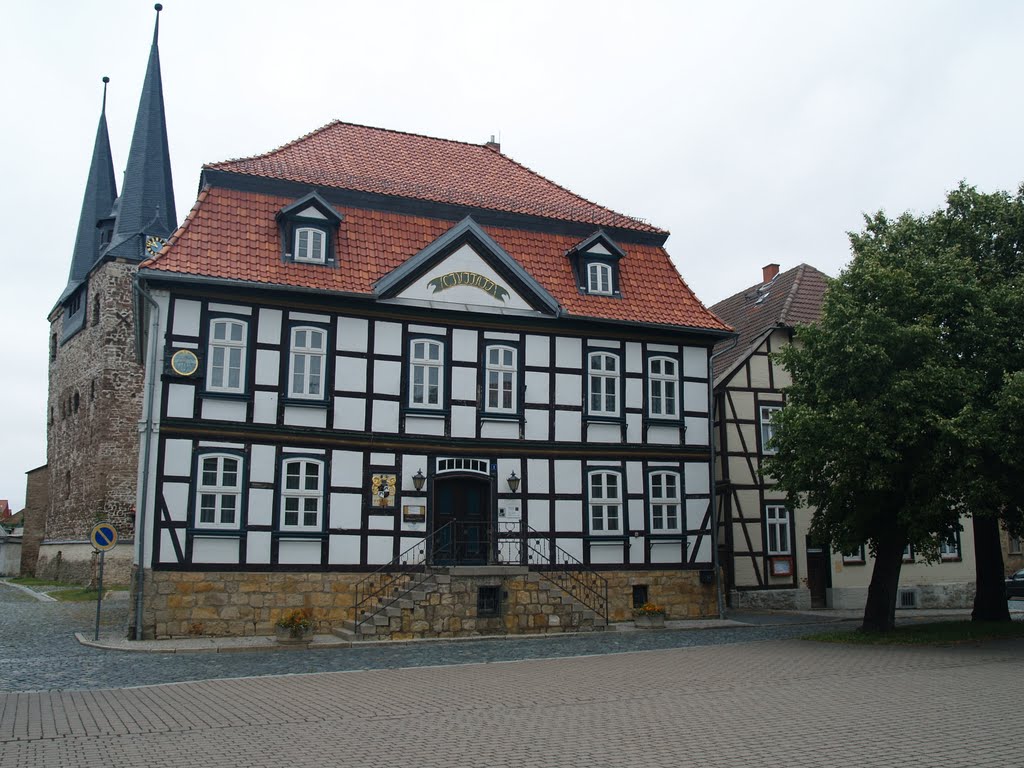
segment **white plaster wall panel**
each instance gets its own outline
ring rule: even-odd
[[[671,357],[676,357],[679,353],[679,347],[675,345],[670,345],[654,343],[647,344],[647,349],[649,353],[665,354]]]
[[[454,361],[469,362],[477,362],[477,331],[462,329],[454,329],[452,333],[452,357]]]
[[[769,373],[769,362],[767,357],[758,355],[749,357],[748,362],[751,379],[751,386],[758,388],[769,388],[771,384]]]
[[[458,367],[451,369],[452,396],[452,400],[477,401],[476,380],[476,368]]]
[[[625,371],[628,373],[644,373],[643,357],[641,344],[636,342],[626,342],[626,349]]]
[[[426,522],[414,522],[403,520],[400,521],[400,529],[401,531],[426,533]],[[410,502],[409,500],[403,499],[403,504],[417,503],[425,506],[422,500],[415,502]]]
[[[263,344],[281,344],[282,313],[280,310],[264,308],[259,311],[258,319],[257,342]]]
[[[319,428],[325,428],[327,423],[327,410],[323,407],[311,407],[289,405],[285,407],[283,423],[292,426],[299,426]]]
[[[512,333],[491,331],[484,331],[484,338],[488,340],[519,342],[520,338],[520,334],[516,333]]]
[[[621,342],[612,340],[592,339],[587,339],[587,346],[590,347],[600,348],[614,350],[621,350],[622,344]]]
[[[375,394],[390,395],[399,395],[401,383],[401,363],[397,361],[388,361],[378,360],[374,366],[374,379],[373,386]]]
[[[195,385],[173,384],[168,385],[167,410],[168,417],[187,418],[192,418],[193,413]]]
[[[183,299],[175,299],[174,306],[173,335],[196,337],[200,335],[201,302]]]
[[[276,461],[275,447],[269,445],[253,444],[250,450],[250,481],[271,483],[275,481]]]
[[[244,449],[244,444],[232,442],[205,440],[198,441],[198,448],[210,448],[219,449],[238,450],[240,451]]]
[[[170,439],[165,441],[164,458],[164,474],[183,477],[190,477],[192,468],[192,440]]]
[[[708,446],[708,423],[706,418],[702,417],[686,417],[684,421],[686,429],[685,434],[685,443],[688,445],[693,445]]]
[[[310,322],[318,324],[329,324],[331,320],[330,315],[309,313],[303,312],[291,311],[289,314],[289,320],[295,322]]]
[[[357,529],[361,527],[361,498],[359,494],[351,493],[330,493],[330,519],[329,526],[333,529]]]
[[[406,454],[401,457],[400,462],[400,487],[403,492],[414,493],[414,488],[413,477],[417,471],[421,471],[425,476],[427,473],[427,456],[418,454]],[[420,500],[406,501],[413,504],[420,503]]]
[[[649,444],[668,445],[676,445],[680,444],[681,431],[679,427],[671,426],[659,426],[655,424],[650,424],[647,433],[647,441]]]
[[[550,367],[550,341],[549,337],[533,335],[526,335],[526,358],[525,362],[527,366]]]
[[[296,215],[306,218],[310,218],[327,219],[317,208],[310,206],[301,211]]]
[[[579,412],[573,411],[555,411],[555,441],[562,441],[579,442],[581,439],[581,416]]]
[[[688,346],[683,348],[683,376],[692,377],[707,378],[707,366],[708,362],[706,349],[701,347],[690,347]]]
[[[623,552],[624,548],[622,542],[610,543],[599,543],[591,541],[590,550],[590,562],[593,564],[620,564],[624,562],[623,557]]]
[[[165,530],[161,530],[160,545],[160,558],[159,562],[166,563],[177,563],[177,558],[174,547],[175,535],[174,531]],[[184,552],[184,545],[182,542],[181,547],[182,552]]]
[[[187,520],[189,500],[190,496],[190,485],[186,483],[179,483],[163,482],[162,487],[163,499],[172,520],[178,522],[183,522]]]
[[[582,362],[582,339],[565,337],[556,337],[555,342],[555,358],[554,363],[555,367],[572,368],[580,369],[583,367]]]
[[[279,396],[277,392],[255,392],[253,396],[253,419],[255,423],[274,424],[277,422],[278,410],[278,402]]]
[[[258,488],[256,489],[250,489],[247,509],[248,521],[249,525],[270,525],[272,521],[272,517],[274,496],[274,490]]]
[[[683,382],[683,406],[684,410],[706,413],[708,409],[708,388],[706,384],[691,382]]]
[[[405,432],[409,434],[416,434],[440,436],[444,436],[445,422],[444,418],[435,418],[410,415],[406,417],[405,424]]]
[[[225,313],[246,316],[251,316],[253,312],[253,308],[249,306],[233,304],[210,302],[208,306],[209,311],[215,313]]]
[[[646,543],[647,541],[645,537],[635,537],[629,539],[629,551],[630,563],[635,564],[644,564],[647,548]]]
[[[706,535],[700,538],[700,542],[697,546],[697,550],[695,558],[695,562],[705,564],[711,563],[712,557],[712,543],[710,535]]]
[[[336,391],[360,393],[365,393],[367,389],[367,363],[365,359],[345,356],[338,356],[335,360],[335,375],[334,386]]]
[[[645,479],[643,471],[643,464],[638,461],[630,461],[625,463],[625,469],[626,491],[633,493],[638,493],[645,492]]]
[[[466,244],[436,265],[399,294],[398,298],[424,300],[436,303],[450,303],[456,305],[484,306],[492,308],[510,308],[528,310],[533,309],[521,296],[511,289],[508,281],[498,275],[487,262],[482,259],[472,247]],[[509,291],[503,301],[496,298],[490,293],[480,288],[456,284],[437,292],[428,284],[435,278],[444,276],[454,272],[468,272],[477,274]],[[455,305],[455,309],[464,308]]]
[[[418,324],[409,324],[408,331],[411,334],[416,334],[423,333],[431,335],[442,336],[446,335],[446,330],[443,326],[438,326]]]
[[[259,385],[277,386],[278,382],[280,365],[280,353],[275,350],[270,350],[258,349],[256,353],[255,376],[255,383]]]
[[[334,398],[334,407],[333,428],[341,430],[365,431],[366,426],[365,401],[361,398],[339,397]]]
[[[239,559],[239,537],[210,537],[194,536],[192,542],[192,562],[197,563],[210,563],[237,564]]]
[[[367,564],[384,564],[390,562],[393,557],[393,540],[391,536],[367,536]]]
[[[625,405],[629,408],[641,408],[644,406],[643,399],[643,380],[631,378],[625,380]]]
[[[368,323],[367,319],[357,318],[339,317],[337,323],[336,346],[338,351],[367,352]]]
[[[685,493],[689,495],[698,494],[705,494],[709,493],[709,464],[701,462],[687,462],[684,466],[684,473]]]
[[[547,500],[529,499],[527,502],[527,514],[529,526],[535,530],[542,532],[546,532],[551,530],[551,503]]]
[[[582,377],[579,375],[558,373],[555,377],[555,403],[559,405],[580,406],[582,403]]]
[[[588,442],[603,443],[616,443],[620,442],[622,433],[621,428],[618,424],[611,424],[595,422],[588,422],[586,439]],[[565,439],[560,437],[557,439]]]
[[[528,493],[549,493],[549,462],[545,459],[527,459],[528,487],[524,490]]]
[[[246,539],[246,560],[247,564],[266,564],[270,562],[270,556],[271,536],[270,532],[261,532],[248,532]]]
[[[370,463],[372,466],[395,467],[396,455],[393,453],[375,452],[371,452],[370,457]]]
[[[525,402],[531,404],[548,404],[550,399],[549,392],[549,374],[541,372],[527,371],[525,374],[525,383],[526,387],[525,396]]]
[[[451,436],[471,438],[475,437],[476,421],[476,408],[465,406],[453,406],[451,410]]]
[[[580,561],[583,561],[583,540],[574,538],[572,539],[566,539],[560,538],[556,540],[556,545]]]
[[[581,469],[581,462],[577,460],[557,460],[553,462],[554,484],[554,492],[560,494],[580,494],[582,490]]]
[[[353,451],[344,451],[336,450],[332,452],[331,473],[331,482],[332,486],[349,487],[362,487],[362,453]]]
[[[549,419],[547,410],[525,409],[525,439],[530,440],[539,440],[546,441],[550,439],[549,430]]]
[[[502,420],[485,420],[481,423],[481,437],[488,438],[517,439],[519,436],[519,426],[518,422]]]
[[[378,355],[402,355],[401,338],[402,327],[399,323],[380,321],[376,321],[374,327],[374,353]]]
[[[348,535],[332,535],[329,539],[328,559],[330,564],[360,564],[360,537]]]
[[[395,517],[392,515],[368,515],[368,526],[370,529],[383,530],[394,530],[395,526]]]
[[[643,442],[643,418],[642,414],[636,413],[628,413],[626,416],[626,442],[630,444],[639,444]]]
[[[326,455],[326,450],[324,449],[299,447],[293,447],[285,446],[281,448],[282,454],[310,454],[324,456]]]
[[[646,529],[646,515],[647,511],[643,500],[639,499],[629,499],[626,504],[627,518],[623,521],[625,527],[623,532],[634,531],[641,531]],[[630,485],[630,490],[636,491],[637,487],[643,489],[643,485],[635,486]]]
[[[421,561],[425,557],[426,551],[426,543],[423,537],[415,536],[401,536],[399,543],[399,552],[404,553],[409,552],[408,556],[412,562]]]
[[[521,479],[523,476],[523,469],[521,460],[517,458],[499,458],[497,461],[498,492],[502,494],[511,492],[508,487],[506,480],[513,471]],[[521,484],[519,493],[522,494],[524,490]]]
[[[556,500],[554,510],[554,530],[561,532],[583,532],[583,517],[582,502],[578,500]]]
[[[389,432],[393,433],[398,431],[399,423],[399,402],[381,401],[377,400],[372,403],[372,430],[376,432]]]
[[[651,544],[649,557],[651,563],[679,563],[683,562],[683,549],[682,542],[655,541]]]
[[[321,544],[319,540],[289,540],[281,539],[278,545],[278,563],[283,564],[319,564],[321,560]]]
[[[203,419],[228,421],[244,423],[246,419],[247,403],[240,401],[229,401],[208,399],[204,399],[202,404],[201,415]]]
[[[611,255],[608,249],[601,243],[597,243],[592,246],[585,251],[588,253],[606,255]]]

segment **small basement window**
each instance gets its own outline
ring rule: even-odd
[[[477,617],[481,618],[498,617],[500,610],[500,586],[482,586],[478,588],[477,605]]]
[[[632,590],[632,608],[638,608],[649,602],[649,590],[648,585],[633,585]]]

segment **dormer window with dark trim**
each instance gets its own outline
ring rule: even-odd
[[[277,216],[281,231],[283,247],[283,260],[297,263],[333,266],[337,264],[336,250],[338,227],[344,218],[316,192],[311,193],[282,209]]]
[[[567,252],[571,262],[579,291],[583,294],[621,298],[619,274],[620,260],[626,256],[625,252],[612,240],[603,231],[599,230]]]

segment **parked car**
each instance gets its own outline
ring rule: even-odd
[[[1005,580],[1006,592],[1008,599],[1024,599],[1024,569],[1017,571]]]

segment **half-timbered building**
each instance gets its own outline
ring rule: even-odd
[[[145,588],[137,624],[144,635],[269,633],[282,612],[303,607],[322,629],[356,629],[395,637],[587,629],[627,615],[635,602],[656,601],[677,618],[715,612],[709,462],[709,350],[730,330],[694,297],[663,249],[668,232],[582,199],[507,157],[494,142],[478,145],[336,122],[264,155],[204,166],[198,200],[182,226],[139,272],[147,364],[139,501]]]
[[[808,536],[814,509],[788,507],[785,494],[761,471],[763,458],[772,453],[773,417],[784,405],[789,373],[770,356],[794,340],[795,326],[819,321],[829,277],[805,263],[780,274],[778,264],[764,266],[762,281],[712,306],[713,312],[737,331],[738,339],[720,344],[714,359],[714,397],[716,441],[716,497],[726,588],[731,606],[777,608],[863,608],[874,562],[863,546],[846,553],[831,551]],[[899,607],[967,607],[973,598],[974,561],[972,531],[969,526],[939,546],[939,562],[930,564],[908,547],[900,577]]]

